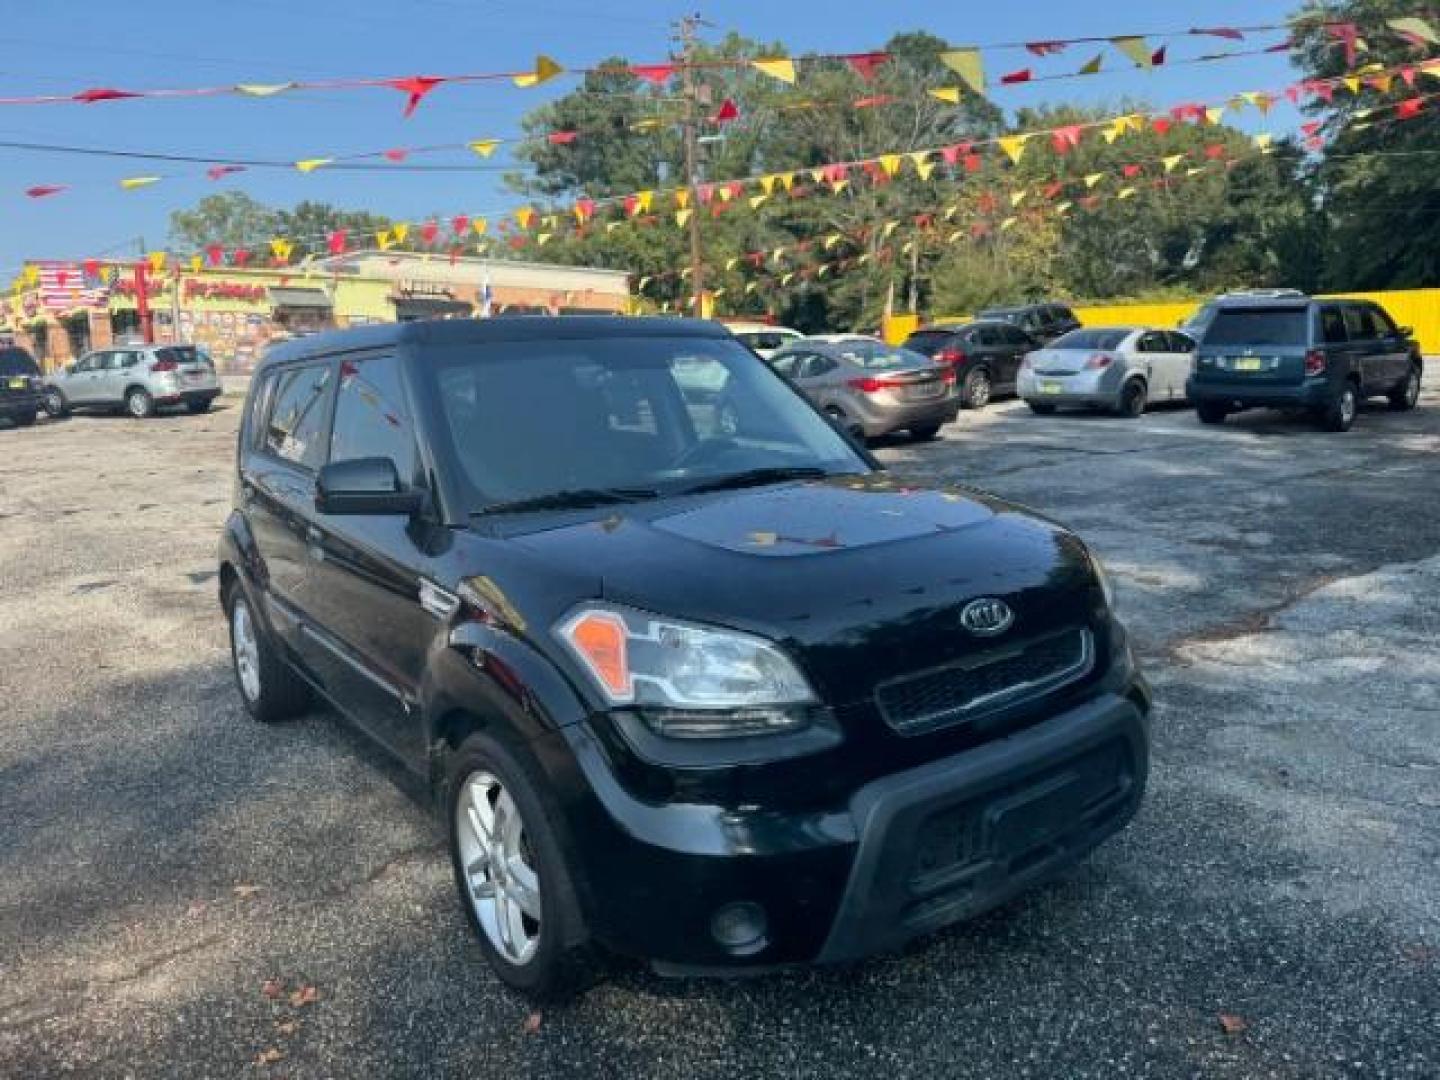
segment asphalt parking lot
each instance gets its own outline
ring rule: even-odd
[[[1440,396],[1433,373],[1419,412],[1399,416],[1373,404],[1344,436],[1265,412],[1204,429],[1189,411],[1158,411],[1136,422],[1089,416],[1038,418],[1014,401],[962,416],[935,445],[886,444],[878,454],[904,475],[976,484],[1069,522],[1109,564],[1157,694],[1152,792],[1136,823],[1063,880],[982,919],[858,967],[737,982],[670,981],[627,967],[578,1001],[535,1016],[489,976],[461,921],[437,825],[385,761],[329,714],[267,730],[247,720],[233,686],[214,573],[215,538],[227,512],[237,400],[204,417],[78,418],[0,434],[0,1076],[425,1076],[995,1076],[1440,1076]]]

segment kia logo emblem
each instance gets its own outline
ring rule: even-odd
[[[978,636],[996,636],[1007,630],[1014,623],[1014,614],[1010,607],[1002,600],[987,597],[974,600],[967,604],[961,612],[960,617],[961,625],[970,632]]]

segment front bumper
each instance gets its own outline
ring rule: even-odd
[[[0,397],[0,417],[10,418],[20,416],[32,415],[41,410],[43,403],[43,395],[38,392],[10,392]]]
[[[618,951],[650,959],[669,971],[723,971],[845,961],[896,948],[915,936],[984,912],[1057,873],[1125,825],[1139,806],[1148,773],[1148,692],[1138,676],[1125,696],[1109,691],[1008,737],[865,784],[839,807],[801,812],[643,801],[623,789],[611,774],[599,745],[572,728],[572,749],[596,799],[572,807],[571,824],[584,868],[589,913],[597,935]],[[724,949],[712,935],[712,920],[719,908],[739,901],[762,907],[769,926],[764,947],[741,955]]]
[[[1192,403],[1218,403],[1233,408],[1263,407],[1317,409],[1330,405],[1335,397],[1334,388],[1328,378],[1322,377],[1306,379],[1303,383],[1284,385],[1247,385],[1242,382],[1220,382],[1204,381],[1191,377],[1187,382],[1187,396]]]

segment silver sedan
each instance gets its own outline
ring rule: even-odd
[[[1086,328],[1065,334],[1046,347],[1026,355],[1018,376],[1018,394],[1038,414],[1052,414],[1062,405],[1105,409],[1127,417],[1139,417],[1150,402],[1186,400],[1186,381],[1193,365],[1195,342],[1179,331],[1136,327]]]

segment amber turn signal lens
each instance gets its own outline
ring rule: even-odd
[[[615,614],[593,611],[587,613],[570,625],[568,632],[573,647],[605,688],[617,699],[627,698],[633,693],[627,653],[627,632],[624,622]]]

